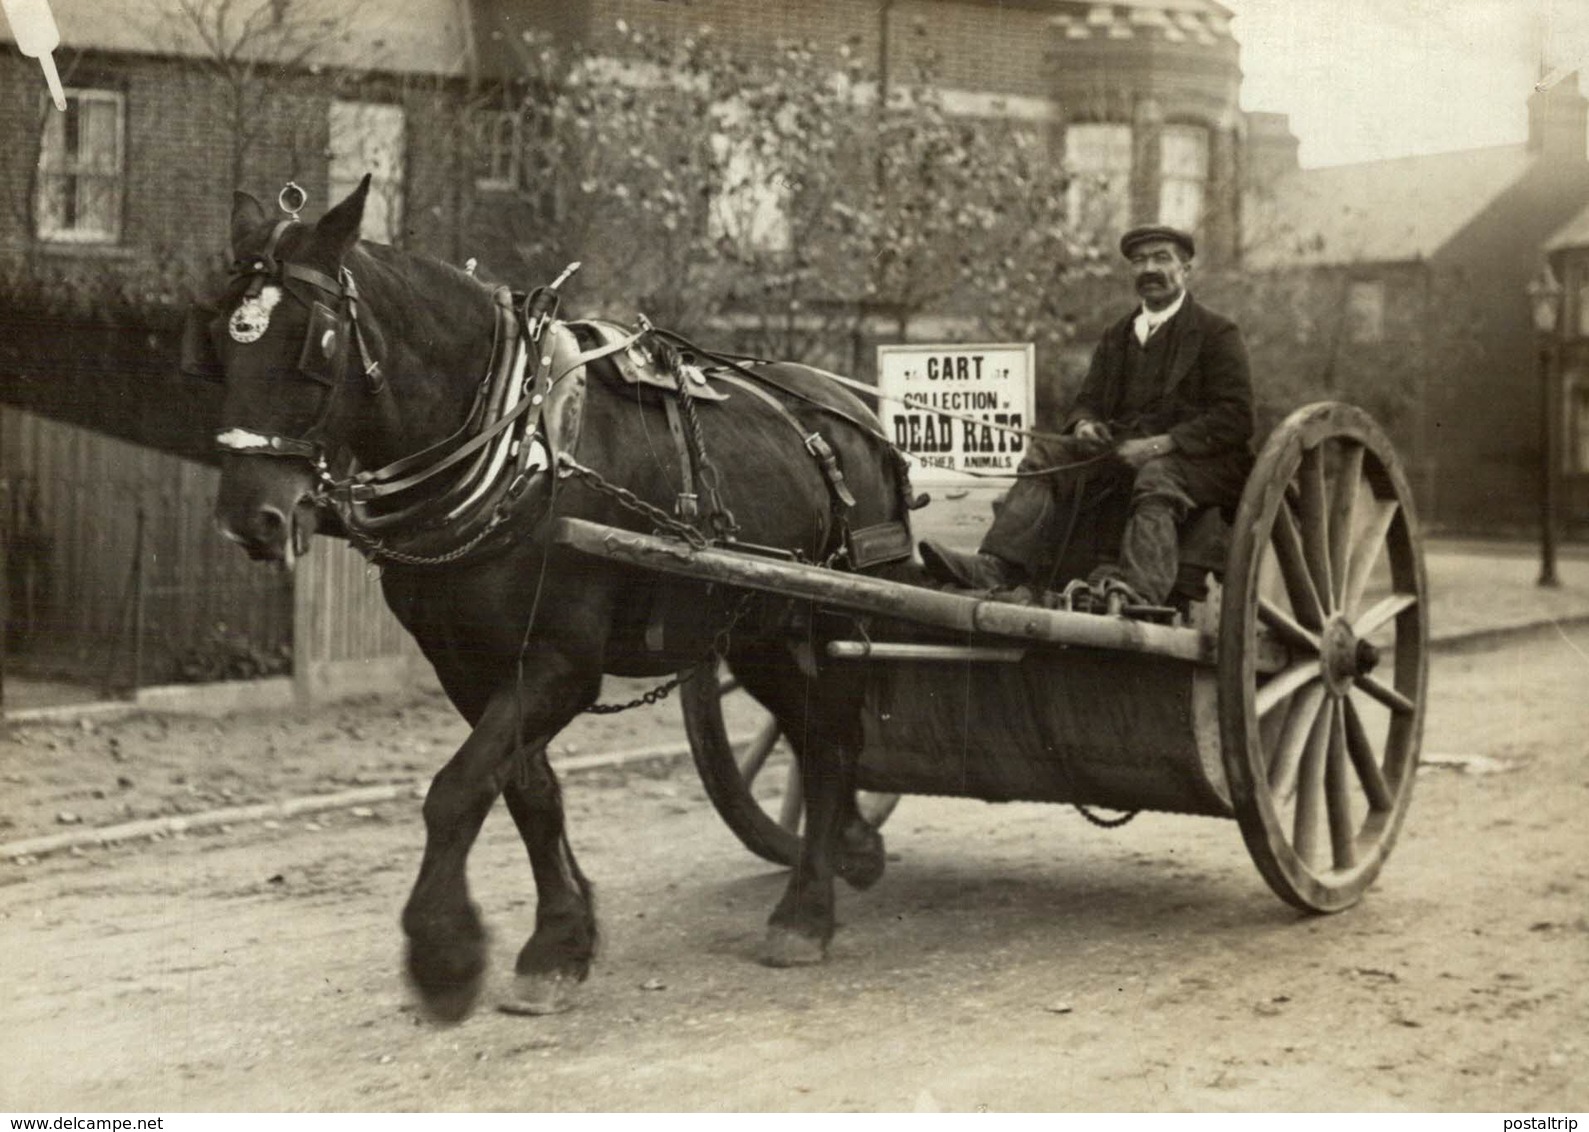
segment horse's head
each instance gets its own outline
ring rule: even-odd
[[[342,262],[357,241],[369,185],[369,178],[311,227],[286,218],[272,218],[253,196],[236,193],[231,221],[232,283],[218,308],[205,308],[188,330],[184,368],[224,380],[225,391],[218,445],[222,451],[221,480],[215,514],[218,529],[255,559],[292,562],[306,550],[317,521],[316,492],[330,469],[346,461],[365,368],[369,365],[368,329],[357,324],[352,279]]]

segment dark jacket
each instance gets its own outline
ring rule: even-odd
[[[1248,357],[1239,329],[1232,321],[1201,306],[1188,294],[1176,315],[1159,332],[1171,335],[1164,392],[1141,412],[1130,431],[1139,435],[1170,434],[1180,451],[1191,457],[1208,457],[1236,451],[1250,454],[1254,429],[1252,392]],[[1116,423],[1125,384],[1126,353],[1136,309],[1106,330],[1094,352],[1085,381],[1062,431],[1068,432],[1083,419]]]

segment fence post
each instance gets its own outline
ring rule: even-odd
[[[146,592],[145,558],[146,511],[141,502],[136,512],[133,610],[133,660],[132,685],[134,696],[143,683],[144,663],[144,640]]]
[[[296,562],[291,575],[293,591],[293,613],[291,639],[293,684],[295,701],[299,709],[308,709],[313,703],[313,674],[315,663],[311,646],[315,617],[315,582],[312,564],[315,560],[317,539],[310,539],[310,549]]]

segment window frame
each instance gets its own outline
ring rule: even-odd
[[[1097,220],[1099,232],[1117,233],[1130,226],[1132,207],[1132,182],[1135,171],[1136,130],[1131,122],[1100,119],[1066,123],[1061,145],[1063,166],[1069,179],[1066,188],[1066,218],[1072,228],[1080,229],[1090,221]],[[1119,132],[1101,151],[1106,159],[1101,168],[1077,168],[1074,163],[1073,139],[1076,131],[1105,130]],[[1102,216],[1084,215],[1095,202],[1083,201],[1082,192],[1089,187],[1088,182],[1102,176],[1111,178],[1105,199],[1109,214]],[[1116,169],[1109,163],[1123,155],[1124,165]],[[1118,184],[1112,183],[1115,177],[1119,178]]]
[[[515,110],[498,107],[476,111],[476,134],[478,152],[489,159],[475,162],[474,186],[479,192],[516,192],[522,188],[522,169],[525,152],[523,115]],[[508,135],[504,145],[500,137],[504,124]],[[479,175],[482,168],[489,170],[486,176]]]
[[[33,197],[33,231],[36,239],[45,243],[74,246],[114,246],[122,243],[127,182],[127,99],[124,91],[107,87],[76,86],[64,88],[69,103],[98,102],[114,105],[114,155],[105,165],[110,172],[88,169],[83,166],[81,149],[73,156],[66,152],[64,136],[60,152],[64,163],[61,169],[47,169],[48,139],[52,122],[59,122],[64,133],[64,116],[45,96],[41,96],[42,116]],[[78,223],[68,226],[54,227],[46,221],[51,211],[44,207],[52,180],[57,178],[81,180],[87,177],[102,177],[111,180],[111,204],[107,211],[108,228],[87,228]]]
[[[1383,278],[1348,279],[1343,300],[1343,312],[1347,341],[1354,345],[1376,345],[1385,342],[1388,289]],[[1371,296],[1371,301],[1364,303],[1360,296]]]
[[[377,205],[374,212],[367,203],[361,238],[397,246],[401,245],[408,202],[407,196],[408,182],[407,174],[409,117],[406,107],[397,102],[369,99],[335,98],[327,104],[328,144],[327,181],[329,199],[334,202],[345,198],[359,184],[363,171],[354,176],[338,175],[339,159],[349,155],[338,150],[337,114],[344,110],[360,114],[372,111],[394,113],[399,126],[397,151],[393,156],[391,177],[372,176],[369,199]],[[370,131],[360,130],[356,133],[360,151]],[[372,216],[384,225],[384,232],[371,230]]]
[[[1207,215],[1211,174],[1211,155],[1213,131],[1204,124],[1196,122],[1171,122],[1161,126],[1159,137],[1159,194],[1158,215],[1160,223],[1195,232],[1200,229]],[[1172,139],[1189,137],[1193,135],[1202,143],[1196,151],[1201,168],[1192,174],[1170,170],[1170,152]],[[1195,217],[1189,220],[1185,217],[1170,215],[1166,209],[1167,190],[1171,185],[1196,187],[1197,203]]]

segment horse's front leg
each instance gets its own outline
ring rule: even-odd
[[[507,1012],[540,1015],[560,1012],[573,1006],[576,986],[586,978],[596,949],[598,933],[591,885],[578,866],[568,841],[560,787],[543,748],[528,750],[504,790],[505,800],[528,852],[537,888],[536,929],[517,956],[513,995],[501,1005]]]
[[[467,856],[491,807],[524,761],[514,756],[523,751],[544,760],[544,743],[598,693],[600,673],[577,672],[567,663],[542,665],[522,689],[510,683],[498,689],[485,705],[468,740],[434,778],[423,807],[427,841],[418,877],[402,916],[402,927],[408,938],[407,969],[428,1013],[438,1020],[455,1021],[467,1015],[477,1000],[486,962],[486,933],[478,911],[469,896],[466,872]]]

